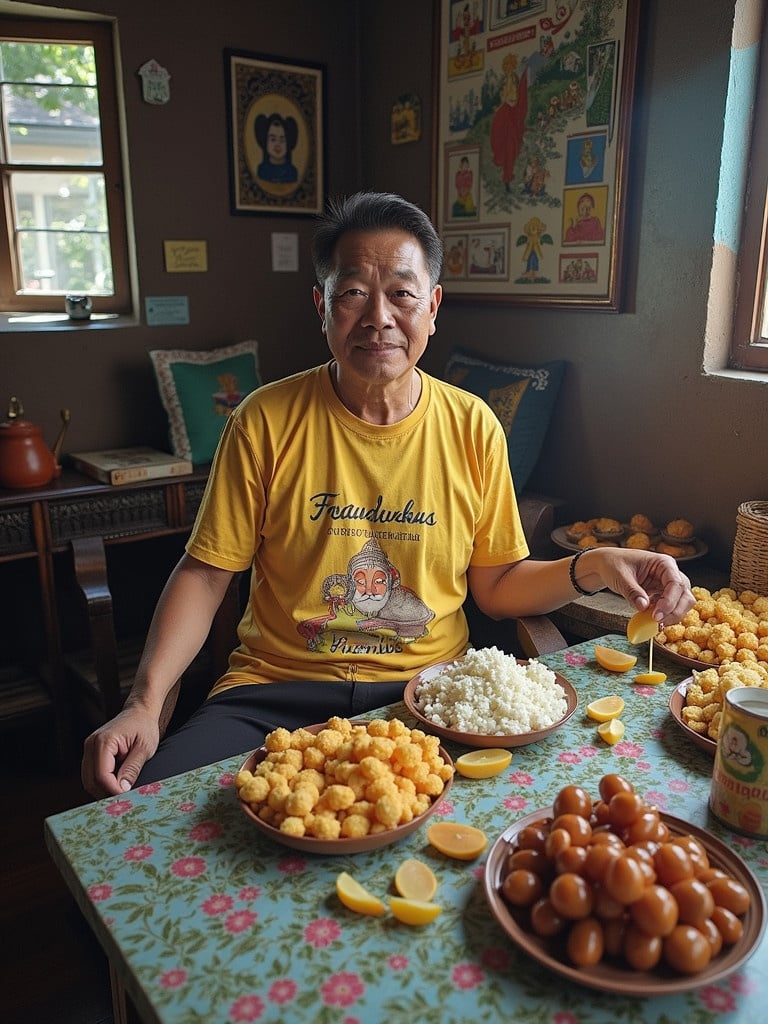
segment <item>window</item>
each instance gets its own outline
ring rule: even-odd
[[[760,44],[759,67],[760,71],[754,103],[748,180],[738,266],[738,284],[734,333],[732,345],[732,365],[736,368],[768,371],[768,35],[764,33]]]
[[[25,20],[3,16],[0,20],[0,159],[4,230],[0,229],[0,309],[9,312],[62,312],[66,293],[90,294],[95,312],[129,312],[131,304],[125,196],[111,23],[106,22]]]

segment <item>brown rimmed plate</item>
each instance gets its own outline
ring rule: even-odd
[[[554,673],[557,682],[564,692],[567,706],[565,714],[556,722],[546,728],[514,735],[486,735],[459,731],[437,725],[424,715],[417,705],[416,692],[419,686],[451,666],[455,662],[441,662],[424,670],[410,680],[405,689],[403,699],[409,711],[427,731],[455,743],[478,748],[508,748],[529,745],[542,741],[564,725],[574,715],[578,702],[577,694],[571,683],[559,673]],[[518,659],[518,663],[524,665],[526,661]]]
[[[558,546],[566,550],[575,552],[581,550],[579,545],[569,540],[566,535],[566,527],[557,527],[550,534],[551,540]],[[696,551],[692,554],[679,557],[675,560],[678,562],[685,562],[703,557],[709,550],[708,545],[697,539],[692,542]],[[616,546],[626,547],[626,536],[621,535],[618,540]]]
[[[687,668],[703,671],[710,668],[718,668],[720,663],[709,663],[686,657],[678,654],[670,650],[656,639],[653,639],[654,651]]]
[[[662,965],[646,972],[620,966],[617,961],[605,960],[591,967],[577,968],[567,960],[564,953],[553,940],[539,938],[525,925],[525,913],[514,912],[500,894],[507,856],[512,850],[516,836],[524,827],[552,816],[552,807],[529,813],[507,828],[491,847],[486,860],[483,883],[490,910],[503,930],[525,953],[555,973],[581,985],[616,994],[641,997],[669,995],[716,983],[742,966],[756,950],[764,932],[768,913],[764,896],[758,881],[743,860],[726,845],[707,831],[663,812],[660,816],[672,834],[693,836],[705,846],[711,865],[719,868],[745,886],[750,896],[750,907],[742,918],[743,932],[741,939],[732,946],[725,946],[704,970],[695,975],[681,975]]]
[[[682,710],[685,705],[687,687],[693,680],[692,676],[682,681],[674,688],[669,701],[669,709],[675,721],[690,739],[698,746],[714,757],[716,750],[717,743],[707,736],[698,733],[689,727],[682,717]]]
[[[282,845],[308,853],[327,855],[342,855],[367,851],[387,846],[396,842],[418,829],[432,816],[441,800],[446,796],[452,786],[452,777],[445,782],[442,793],[434,799],[427,810],[407,823],[379,833],[358,838],[344,838],[329,840],[308,836],[292,836],[265,822],[255,813],[247,803],[235,796],[243,811],[260,833]],[[263,746],[251,753],[241,766],[241,770],[253,770],[267,755],[267,748]],[[439,752],[445,762],[453,767],[453,760],[441,745]],[[306,727],[315,734],[326,727],[326,722]],[[364,721],[356,722],[352,724],[368,724]]]

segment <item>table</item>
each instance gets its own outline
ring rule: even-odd
[[[669,997],[644,999],[615,996],[567,984],[519,951],[489,913],[481,887],[484,856],[473,862],[451,861],[430,848],[422,829],[384,850],[338,857],[303,855],[260,836],[241,811],[232,788],[233,774],[245,758],[236,757],[115,798],[110,798],[48,818],[44,829],[51,854],[108,955],[113,969],[146,1024],[243,1021],[347,1024],[553,1022],[558,1024],[681,1021],[753,1022],[762,1018],[768,994],[768,937],[741,970],[716,985]],[[616,675],[596,666],[591,640],[540,659],[574,683],[580,706],[568,724],[540,745],[515,749],[511,766],[495,778],[479,781],[458,777],[438,814],[483,828],[491,844],[514,819],[550,803],[565,781],[581,783],[593,794],[605,772],[620,771],[665,812],[706,827],[737,850],[765,888],[768,884],[768,843],[734,835],[713,820],[706,809],[713,759],[689,740],[667,710],[672,685],[689,673],[661,654],[653,662],[669,674],[668,682],[659,688],[631,686],[631,675]],[[359,916],[345,909],[334,895],[336,874],[344,869],[386,902],[397,865],[411,855],[429,862],[441,883],[436,898],[444,912],[430,925],[411,928],[392,919]],[[611,748],[603,743],[583,710],[591,699],[618,691],[625,699],[625,739]],[[611,635],[600,642],[637,653],[622,636]],[[413,723],[403,704],[380,713]],[[467,749],[446,744],[453,757]]]

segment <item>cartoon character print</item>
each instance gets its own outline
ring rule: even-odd
[[[731,761],[742,767],[747,767],[751,765],[752,759],[748,746],[748,738],[742,730],[735,726],[729,725],[726,730],[724,735],[722,748],[724,756],[728,761]]]
[[[408,644],[427,634],[426,626],[434,617],[434,612],[410,589],[402,585],[400,572],[389,560],[376,539],[370,539],[350,560],[345,574],[334,574],[325,578],[322,587],[322,595],[328,606],[328,614],[303,621],[298,626],[299,634],[306,638],[308,650],[318,650],[323,644],[323,634],[331,629],[386,634]]]

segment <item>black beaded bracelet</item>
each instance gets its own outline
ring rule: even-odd
[[[575,573],[576,564],[581,557],[588,549],[585,548],[574,555],[569,564],[569,575],[570,581],[574,589],[580,594],[584,596],[592,596],[600,592],[603,588],[593,591],[586,590],[577,581]]]

